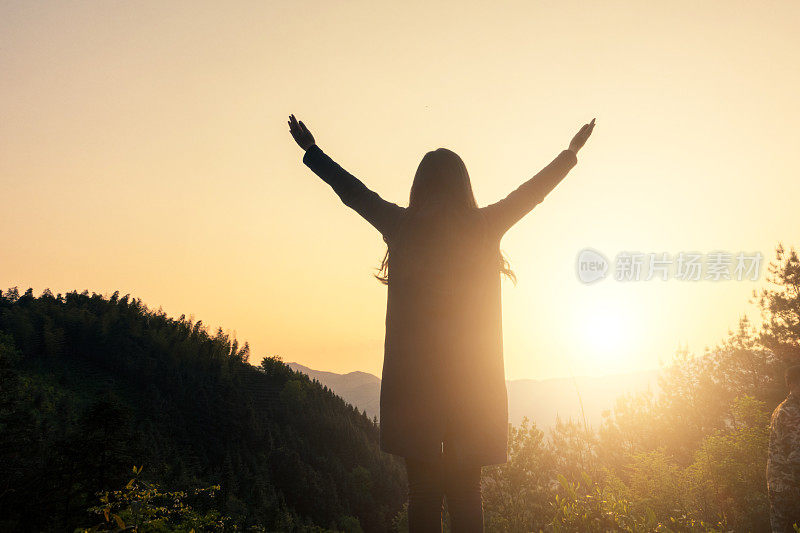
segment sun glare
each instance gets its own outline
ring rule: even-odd
[[[587,341],[593,346],[600,350],[609,351],[619,347],[624,341],[624,337],[625,329],[624,324],[625,318],[615,309],[612,308],[600,313],[596,313],[589,317],[584,325],[584,329],[583,333]]]
[[[618,367],[624,367],[630,356],[629,352],[632,346],[632,338],[637,330],[633,314],[617,301],[602,301],[589,302],[583,307],[576,325],[575,340],[585,362],[602,363]],[[625,369],[619,368],[620,372]]]

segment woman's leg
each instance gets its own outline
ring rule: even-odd
[[[409,533],[442,533],[442,513],[444,490],[442,482],[442,466],[441,461],[436,462],[424,461],[407,457],[405,458],[408,481],[408,511]]]
[[[483,521],[481,483],[481,465],[460,464],[448,459],[445,454],[444,465],[444,489],[447,501],[447,506],[453,533],[468,533],[483,532]]]

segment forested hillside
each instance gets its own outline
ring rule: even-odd
[[[763,324],[756,325],[744,316],[728,336],[699,355],[680,350],[660,371],[658,397],[645,393],[621,395],[598,429],[585,427],[581,419],[561,420],[550,432],[548,440],[534,421],[510,429],[509,463],[483,470],[485,520],[489,531],[522,531],[729,532],[768,532],[770,528],[765,474],[770,415],[788,393],[783,376],[786,367],[800,363],[800,261],[794,249],[787,251],[780,244],[765,276],[770,283],[753,298],[760,306]]]
[[[58,296],[46,291],[38,297],[12,289],[0,295],[0,531],[67,531],[104,522],[103,517],[86,509],[99,504],[98,491],[123,488],[131,477],[133,465],[143,468],[138,480],[159,484],[161,490],[185,491],[198,516],[210,517],[214,527],[259,526],[271,531],[337,530],[344,531],[385,531],[404,502],[405,478],[401,464],[378,450],[378,429],[374,422],[319,384],[270,357],[257,368],[245,363],[249,351],[220,331],[211,336],[199,321],[168,318],[162,311],[152,311],[135,298],[72,292]],[[220,485],[214,497],[191,496],[194,489]]]

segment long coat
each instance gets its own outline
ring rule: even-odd
[[[540,202],[560,182],[577,162],[575,153],[565,149],[550,164],[499,202],[479,209],[456,210],[441,202],[427,203],[423,208],[404,208],[381,198],[330,158],[315,144],[304,155],[302,162],[332,187],[344,204],[355,210],[382,234],[389,248],[389,275],[380,410],[380,449],[399,456],[433,459],[439,456],[446,442],[447,453],[461,461],[484,465],[507,462],[508,410],[503,357],[499,242],[507,230]]]

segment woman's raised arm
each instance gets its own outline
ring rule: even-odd
[[[481,209],[492,231],[500,235],[504,233],[537,205],[542,202],[546,195],[555,188],[558,184],[577,163],[577,153],[591,134],[595,124],[595,118],[589,123],[584,125],[571,141],[568,149],[563,151],[547,166],[503,199]]]
[[[368,188],[359,180],[340,166],[327,155],[316,144],[312,135],[302,121],[298,122],[293,115],[290,115],[289,125],[290,131],[298,145],[306,151],[302,162],[324,181],[330,185],[345,205],[353,209],[386,237],[396,225],[403,212],[404,208],[383,199],[376,193]]]

